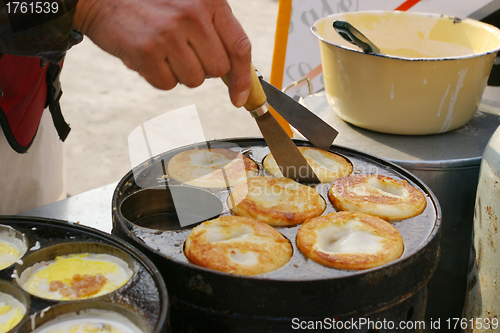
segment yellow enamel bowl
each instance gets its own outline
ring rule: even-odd
[[[344,120],[357,126],[379,132],[396,134],[417,135],[443,133],[457,128],[465,124],[471,119],[478,108],[487,80],[500,45],[500,30],[493,26],[469,19],[461,20],[454,17],[433,14],[393,11],[368,11],[336,14],[321,19],[314,23],[311,31],[319,38],[325,89],[328,101],[333,110]],[[343,20],[349,22],[381,49],[381,54],[363,53],[360,49],[346,41],[336,32],[332,25],[335,20]]]

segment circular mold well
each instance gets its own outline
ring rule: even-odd
[[[105,263],[110,264],[123,270],[123,274],[128,275],[127,268],[131,273],[124,284],[119,282],[120,286],[104,293],[97,292],[81,299],[99,297],[115,291],[129,283],[137,269],[137,264],[135,259],[121,249],[103,243],[83,242],[77,242],[73,243],[65,243],[52,246],[41,249],[31,254],[24,259],[22,263],[17,263],[15,269],[16,280],[21,288],[34,296],[42,298],[62,301],[72,299],[60,294],[51,293],[49,297],[47,291],[37,286],[37,291],[29,290],[28,284],[30,279],[35,275],[41,273],[51,265],[56,263],[56,258],[74,258],[80,260],[81,265],[88,259],[93,261],[91,265],[83,265],[81,269],[89,268],[94,269],[93,265],[100,266],[104,269]],[[87,272],[78,270],[78,274],[84,277]],[[53,282],[48,280],[44,282],[47,284]],[[57,278],[64,279],[64,275]],[[61,269],[61,274],[66,273]],[[78,293],[75,299],[79,299]],[[116,268],[109,268],[114,270]]]
[[[73,302],[59,305],[45,309],[34,314],[20,325],[18,332],[23,333],[35,332],[46,333],[56,329],[63,330],[69,330],[71,326],[81,324],[89,324],[93,327],[110,329],[110,333],[113,329],[117,329],[123,333],[141,333],[148,332],[147,324],[144,319],[135,312],[122,306],[112,304],[93,301],[86,301],[82,302]]]
[[[223,206],[219,199],[211,193],[201,189],[183,186],[160,186],[155,188],[145,189],[132,194],[125,199],[120,206],[120,210],[126,220],[135,225],[141,227],[158,230],[174,230],[189,229],[202,222],[219,216],[223,210]]]

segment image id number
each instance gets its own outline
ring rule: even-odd
[[[450,318],[446,320],[448,325],[448,329],[466,329],[468,328],[480,330],[481,329],[492,329],[496,330],[499,326],[498,318],[491,318],[493,319],[485,318],[473,318],[469,319],[463,318]]]
[[[58,2],[21,2],[11,1],[6,3],[7,14],[19,14],[17,13],[26,14],[35,14],[33,13],[42,14],[40,13],[47,14],[51,13],[53,14],[57,13],[59,9],[59,5]]]

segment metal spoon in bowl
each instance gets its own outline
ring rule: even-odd
[[[342,37],[347,41],[357,46],[362,49],[364,53],[372,53],[381,54],[380,49],[372,43],[369,39],[353,26],[349,23],[345,21],[339,20],[333,21],[333,26],[338,33]]]

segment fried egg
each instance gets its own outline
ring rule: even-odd
[[[12,296],[4,293],[0,293],[0,333],[5,333],[9,331],[17,325],[23,318],[26,312],[26,308],[20,301],[16,299]]]
[[[115,314],[108,311],[100,311],[94,310],[92,311],[87,311],[82,314],[77,314],[75,313],[61,316],[61,318],[57,318],[46,323],[33,332],[40,333],[142,333],[142,331],[128,319],[120,315]]]
[[[17,239],[8,239],[0,238],[0,270],[8,267],[18,260],[23,256],[26,251],[26,247],[20,241],[16,243]]]
[[[90,298],[106,294],[111,292],[125,285],[131,277],[133,273],[126,262],[116,257],[106,254],[74,254],[56,257],[53,261],[38,263],[27,269],[22,273],[19,279],[19,284],[29,293],[43,298],[64,300]]]

